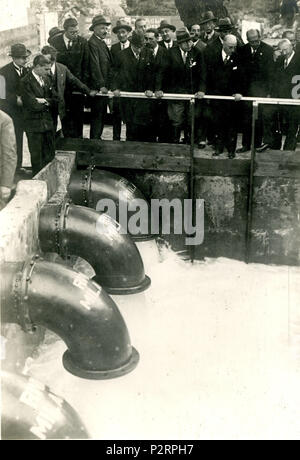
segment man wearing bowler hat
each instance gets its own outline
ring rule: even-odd
[[[118,61],[120,53],[124,50],[130,47],[130,42],[128,38],[132,28],[128,23],[123,20],[118,20],[115,27],[112,29],[113,33],[117,35],[119,42],[112,45],[111,49],[111,53],[113,62],[113,66],[114,72],[117,71],[118,65]],[[122,118],[121,120],[120,99],[114,98],[112,102],[113,128],[113,140],[120,140],[121,132],[121,126]]]
[[[173,39],[173,35],[176,31],[176,27],[172,25],[166,20],[162,20],[158,29],[158,31],[161,35],[162,39],[159,43],[160,46],[164,46],[166,49],[170,49],[177,45],[176,40]]]
[[[111,86],[113,70],[113,61],[111,53],[105,41],[109,33],[110,20],[102,15],[98,15],[93,18],[90,29],[93,33],[88,42],[90,53],[90,87],[101,92],[103,95],[107,94]],[[91,124],[90,139],[101,139],[104,126],[104,121],[107,109],[107,98],[102,96],[96,96],[91,105]]]
[[[87,40],[79,35],[78,21],[74,18],[68,18],[64,21],[62,34],[57,33],[51,39],[51,44],[57,51],[57,62],[65,65],[76,78],[88,86],[89,80],[89,49]],[[66,108],[66,113],[64,129],[64,137],[82,138],[83,134],[84,108],[84,96],[80,95],[74,95],[71,90],[65,92]]]
[[[50,46],[53,46],[53,41],[55,38],[56,37],[63,34],[64,32],[65,31],[61,30],[57,27],[54,27],[49,30],[49,35],[48,40],[47,40]]]
[[[21,97],[20,86],[21,79],[28,73],[28,69],[25,67],[29,57],[31,55],[31,51],[27,49],[24,44],[15,44],[11,46],[10,56],[12,57],[12,62],[1,68],[0,73],[5,79],[5,99],[1,101],[1,109],[7,113],[13,119],[17,145],[17,171],[21,169],[23,158],[23,140],[24,132],[23,109],[23,105]]]

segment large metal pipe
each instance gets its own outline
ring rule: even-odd
[[[84,170],[78,170],[73,172],[70,179],[68,190],[70,197],[75,204],[92,208],[97,210],[97,204],[102,200],[108,199],[114,201],[116,208],[116,219],[120,224],[120,207],[125,210],[125,218],[128,225],[131,217],[135,212],[128,209],[130,203],[142,201],[147,204],[146,198],[137,187],[126,179],[116,174],[109,171],[96,169],[93,165]],[[131,234],[133,241],[146,241],[154,239],[150,232],[150,228],[148,228],[148,234],[141,233],[136,235]],[[148,226],[151,227],[151,216],[150,207],[148,204]],[[131,233],[127,225],[127,229],[129,234]]]
[[[136,367],[139,357],[138,353],[131,345],[127,327],[115,303],[98,284],[90,280],[84,275],[61,265],[37,259],[21,263],[6,263],[2,268],[1,313],[2,322],[20,324],[24,331],[30,332],[34,331],[36,325],[40,325],[53,331],[64,341],[68,348],[63,357],[64,367],[73,374],[83,378],[94,379],[105,379],[117,377],[126,374]]]
[[[60,205],[47,205],[42,208],[40,216],[39,233],[41,248],[44,252],[55,252],[65,258],[69,255],[76,255],[86,260],[94,268],[96,275],[94,279],[110,294],[122,295],[141,292],[148,288],[151,282],[145,274],[142,260],[139,251],[129,235],[119,233],[120,225],[105,213],[100,214],[94,210],[65,202]]]
[[[63,399],[53,393],[42,383],[30,377],[3,371],[1,373],[1,384],[2,396],[1,401],[1,438],[4,440],[45,440],[86,439],[90,438],[80,418],[73,408]]]

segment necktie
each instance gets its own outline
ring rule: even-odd
[[[67,46],[68,50],[70,50],[72,46],[72,42],[73,41],[69,40],[68,44],[68,48]]]
[[[226,65],[228,63],[230,56],[229,58],[228,54],[224,60],[224,65]]]
[[[285,70],[288,66],[288,61],[289,60],[285,59],[284,64],[284,68]]]
[[[183,56],[182,54],[184,64],[186,64],[187,57],[187,53],[185,52],[184,51]]]

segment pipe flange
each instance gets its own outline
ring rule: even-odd
[[[68,253],[68,242],[66,236],[65,237],[66,223],[71,203],[68,199],[62,203],[59,214],[59,233],[58,237],[59,241],[59,254],[63,259],[67,259],[69,254]]]
[[[123,366],[119,368],[110,370],[98,370],[88,370],[80,368],[72,359],[72,355],[68,350],[64,353],[63,358],[63,364],[66,370],[72,374],[78,377],[86,379],[95,380],[105,380],[120,377],[127,374],[133,370],[137,365],[139,361],[139,354],[136,349],[132,346],[132,353],[129,361]]]
[[[35,332],[36,328],[35,324],[31,320],[29,312],[29,294],[28,296],[29,285],[31,282],[31,278],[36,264],[36,260],[39,256],[35,256],[35,258],[30,260],[30,262],[25,262],[21,271],[16,275],[14,288],[15,302],[17,313],[17,317],[18,323],[21,327],[24,332],[31,333]]]
[[[120,288],[116,288],[105,286],[102,283],[101,285],[106,292],[111,295],[130,295],[139,293],[143,292],[147,289],[148,289],[151,284],[151,280],[146,274],[145,277],[142,282],[138,285],[133,287]],[[96,276],[95,278],[96,282],[98,282]]]
[[[83,172],[82,177],[81,183],[82,193],[82,201],[84,206],[89,207],[90,197],[91,186],[92,176],[92,171],[91,167],[88,167],[86,171]]]

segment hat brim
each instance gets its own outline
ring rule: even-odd
[[[157,30],[160,31],[164,29],[169,29],[173,32],[177,31],[176,30],[176,27],[170,24],[166,24],[164,25],[159,27]]]
[[[100,21],[102,22],[97,22],[90,26],[89,30],[92,31],[93,31],[96,26],[99,25],[104,25],[108,26],[112,24],[111,23]]]
[[[32,53],[31,51],[27,49],[25,54],[15,54],[9,53],[8,55],[15,58],[24,58],[29,57]]]
[[[216,22],[219,20],[216,18],[209,18],[211,19],[206,19],[200,22],[199,21],[199,25],[201,25],[205,24],[209,22]]]
[[[192,41],[192,37],[190,36],[189,38],[181,39],[176,38],[178,39],[176,39],[178,45],[179,44],[186,42],[191,41]]]
[[[132,30],[132,27],[128,25],[123,25],[121,26],[115,26],[112,30],[112,31],[115,35],[120,29],[124,29],[128,31],[129,32],[133,31]]]
[[[217,27],[216,26],[215,31],[220,32],[229,32],[236,29],[234,26],[227,26],[223,27]]]

